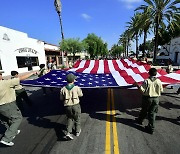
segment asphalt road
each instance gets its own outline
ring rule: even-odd
[[[53,89],[53,91],[48,90],[48,96],[42,96],[42,90],[38,88],[27,87],[28,93],[33,102],[32,108],[24,104],[24,111],[22,111],[24,118],[20,127],[21,133],[14,138],[15,145],[12,147],[6,147],[0,144],[0,153],[5,154],[27,154],[31,153],[36,154],[45,153],[56,154],[100,154],[109,153],[134,154],[180,154],[180,94],[179,96],[174,93],[176,89],[165,89],[165,91],[160,99],[159,112],[158,112],[155,131],[152,136],[144,131],[144,127],[135,123],[134,120],[138,115],[140,110],[141,95],[137,90],[119,89],[83,89],[84,96],[81,100],[82,114],[82,134],[78,137],[74,137],[74,140],[68,141],[64,138],[64,134],[66,126],[66,119],[62,102],[59,101],[59,89]],[[0,133],[2,134],[4,130],[2,126],[0,126]],[[144,123],[145,126],[147,124],[147,120]]]

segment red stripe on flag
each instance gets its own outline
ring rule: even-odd
[[[86,60],[84,67],[82,68],[77,69],[76,72],[82,72],[87,68],[88,68],[90,64],[90,60]]]
[[[116,60],[112,60],[113,65],[115,70],[117,71],[121,71],[121,70],[118,65]]]
[[[171,84],[180,83],[180,81],[178,80],[173,79],[169,77],[163,76],[159,77],[158,78],[162,81],[160,82],[165,82]]]
[[[162,69],[158,69],[157,72],[162,75],[166,75],[168,73]]]
[[[120,76],[123,77],[125,81],[129,84],[133,84],[135,81],[132,77],[132,76],[127,75],[126,71],[123,70],[119,72]]]
[[[148,78],[149,76],[150,75],[146,72],[142,73],[140,73],[140,74],[144,80]]]
[[[141,73],[138,68],[132,68],[132,71],[136,74],[140,74]]]
[[[91,69],[90,73],[95,74],[97,74],[97,71],[99,67],[99,60],[95,60],[94,66],[92,70]]]
[[[78,68],[80,64],[81,60],[79,60],[74,64],[73,68]]]
[[[129,67],[127,63],[122,59],[121,62],[122,63],[124,67],[128,68]]]
[[[108,60],[104,60],[104,72],[105,74],[109,74],[110,72],[108,62]]]

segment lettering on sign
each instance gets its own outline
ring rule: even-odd
[[[35,54],[39,53],[37,51],[31,48],[25,47],[26,48],[21,48],[14,50],[20,53],[26,52]]]

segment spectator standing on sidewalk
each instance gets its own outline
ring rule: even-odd
[[[149,120],[148,126],[145,127],[146,131],[151,134],[153,134],[154,130],[154,124],[156,116],[157,111],[158,113],[159,98],[161,95],[161,91],[162,93],[163,89],[161,81],[157,78],[156,79],[157,71],[155,68],[151,68],[149,71],[149,78],[145,80],[141,86],[139,86],[135,81],[134,85],[138,87],[138,88],[142,93],[143,94],[142,99],[142,108],[140,113],[138,119],[136,119],[139,124],[142,124],[143,121],[146,117],[148,114],[148,122]]]
[[[23,80],[29,77],[35,73],[30,73],[20,77],[7,80],[3,80],[2,75],[0,72],[0,121],[6,128],[6,130],[3,136],[0,141],[0,143],[1,143],[8,146],[12,146],[15,144],[11,141],[15,138],[16,135],[20,133],[20,129],[19,131],[18,128],[22,120],[22,115],[19,109],[16,104],[16,96],[14,86],[18,86],[20,84],[20,80]]]
[[[22,111],[24,107],[23,108],[23,103],[22,99],[30,106],[32,106],[32,103],[27,94],[27,93],[22,85],[18,85],[13,88],[15,88],[16,96],[16,101],[18,108]],[[18,74],[20,74],[16,71],[11,71],[11,78],[18,78],[19,77]]]
[[[83,95],[82,91],[80,87],[74,85],[74,82],[76,78],[71,72],[70,74],[68,74],[66,78],[68,83],[68,84],[61,89],[60,94],[60,100],[64,101],[65,111],[66,109],[67,123],[67,129],[66,138],[69,139],[73,140],[72,129],[75,124],[76,137],[77,136],[79,136],[81,132],[81,107],[79,103],[80,102],[79,97],[82,97]]]
[[[57,61],[53,61],[51,70],[56,70],[57,69],[56,62]]]
[[[51,71],[52,67],[52,61],[50,60],[47,65],[48,71]]]

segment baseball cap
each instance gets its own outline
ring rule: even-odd
[[[67,75],[66,78],[67,82],[69,83],[73,82],[77,77],[73,74],[71,73]]]

